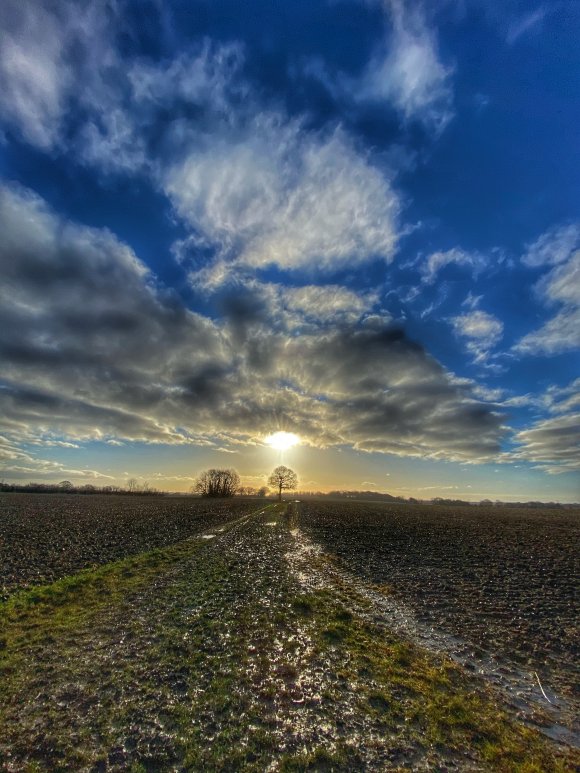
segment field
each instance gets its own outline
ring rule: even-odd
[[[217,528],[236,515],[240,516],[256,509],[257,502],[240,499],[227,501],[201,501],[190,497],[174,498],[147,496],[92,496],[41,494],[5,494],[0,496],[0,600],[5,599],[13,592],[34,584],[48,583],[92,566],[97,566],[151,549],[165,546],[196,535],[205,529]]]
[[[504,586],[495,573],[508,548],[497,543],[497,557],[480,558],[474,537],[461,537],[459,526],[477,532],[461,512],[451,512],[439,523],[431,511],[326,502],[282,503],[239,500],[209,503],[195,499],[13,495],[0,498],[0,523],[3,557],[10,561],[3,578],[7,600],[0,604],[0,769],[12,773],[61,770],[104,771],[407,771],[575,771],[580,761],[570,726],[551,739],[545,733],[569,717],[535,691],[533,711],[517,710],[499,685],[457,662],[436,637],[426,646],[395,624],[396,605],[410,605],[419,630],[423,617],[435,628],[452,627],[461,614],[448,611],[455,603],[463,605],[466,618],[476,620],[478,604],[452,588],[467,582],[465,562],[489,591]],[[551,589],[552,608],[569,614],[568,559],[560,557],[557,570],[542,587]],[[522,554],[529,558],[532,514],[516,513]],[[492,513],[485,516],[498,541],[507,539],[502,517]],[[567,682],[569,659],[563,658],[550,665],[550,675],[557,667]],[[517,599],[544,605],[532,591],[519,589]],[[421,587],[431,580],[430,602],[423,605]],[[476,640],[478,626],[469,622],[462,634]],[[576,523],[554,520],[569,536]],[[536,636],[537,647],[546,648],[552,640]],[[518,628],[506,617],[504,627]]]
[[[479,660],[490,654],[501,661],[512,660],[527,671],[540,673],[543,686],[549,685],[579,709],[580,687],[577,668],[580,654],[580,606],[578,588],[580,573],[580,514],[565,510],[393,505],[315,502],[303,505],[301,526],[310,538],[341,559],[350,571],[369,582],[387,585],[391,596],[411,606],[421,624],[441,629],[473,645]]]

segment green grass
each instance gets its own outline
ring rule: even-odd
[[[577,769],[572,761],[579,756],[573,752],[557,757],[553,747],[538,732],[515,723],[499,706],[494,696],[475,684],[461,669],[445,658],[433,658],[412,645],[396,639],[353,615],[338,602],[332,593],[322,592],[293,600],[294,609],[308,608],[308,616],[317,630],[320,649],[324,650],[329,645],[344,657],[343,674],[344,681],[358,681],[358,707],[361,716],[370,715],[380,719],[388,727],[395,729],[405,728],[409,738],[419,745],[432,745],[443,750],[469,749],[488,770],[529,772],[538,771],[569,771]]]
[[[107,762],[107,755],[128,749],[124,766],[135,773],[160,769],[174,763],[192,771],[264,771],[274,758],[281,771],[347,771],[365,766],[364,750],[347,739],[313,743],[306,753],[295,729],[305,716],[312,727],[319,721],[336,725],[350,710],[356,713],[369,743],[409,747],[422,754],[454,756],[467,752],[484,770],[559,773],[573,770],[573,754],[561,755],[536,732],[515,724],[492,698],[445,658],[435,658],[366,622],[349,608],[349,600],[364,605],[348,587],[300,593],[289,575],[281,554],[259,552],[253,557],[221,550],[218,542],[193,540],[145,553],[17,594],[0,607],[0,758],[8,749],[20,763],[19,771],[69,770]],[[302,674],[316,667],[322,674],[317,696],[303,697],[297,684]],[[270,507],[262,521],[276,519],[281,531],[288,522],[285,505]],[[150,738],[170,739],[165,746],[148,743]],[[267,538],[279,529],[267,529]]]

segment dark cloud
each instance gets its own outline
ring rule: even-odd
[[[157,291],[154,280],[132,252],[108,232],[84,228],[62,220],[30,192],[5,186],[0,190],[0,229],[9,236],[0,246],[1,298],[4,325],[0,337],[4,363],[0,400],[6,433],[14,440],[58,432],[69,439],[110,438],[167,443],[212,442],[217,436],[248,442],[282,425],[316,445],[347,444],[362,450],[470,461],[492,458],[498,451],[503,432],[500,415],[471,395],[471,387],[453,377],[399,326],[375,315],[366,324],[364,310],[372,300],[332,285],[327,303],[311,310],[309,300],[323,297],[318,287],[243,286],[223,301],[224,315],[218,323],[192,313]]]

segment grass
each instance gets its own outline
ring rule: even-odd
[[[15,595],[0,607],[0,754],[9,770],[64,770],[116,766],[136,773],[180,767],[192,771],[263,771],[273,760],[280,771],[345,771],[387,762],[394,769],[416,757],[432,761],[435,769],[439,760],[471,761],[487,770],[528,772],[573,770],[573,755],[561,754],[538,733],[518,725],[499,708],[496,700],[447,660],[431,656],[368,623],[348,607],[354,591],[346,587],[302,592],[288,571],[283,554],[290,542],[285,505],[276,505],[243,528],[228,526],[232,540],[191,540],[129,558]],[[260,530],[259,523],[275,518],[279,526]]]

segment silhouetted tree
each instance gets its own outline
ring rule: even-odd
[[[138,488],[138,482],[136,478],[131,478],[127,480],[127,491],[131,493],[133,493],[137,492]]]
[[[260,497],[266,497],[269,493],[269,489],[267,486],[263,486],[258,490],[257,495]]]
[[[237,472],[232,469],[210,469],[201,473],[194,485],[193,490],[205,497],[226,498],[234,496],[240,488],[240,478]]]
[[[284,465],[280,465],[274,469],[270,476],[268,481],[269,485],[278,490],[279,501],[281,501],[282,490],[292,490],[297,488],[298,484],[298,479],[296,473],[292,470]]]
[[[255,487],[249,486],[240,486],[237,493],[241,496],[253,497],[257,496],[257,491]]]

